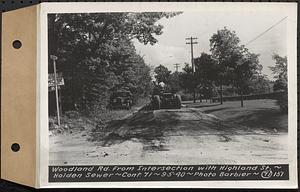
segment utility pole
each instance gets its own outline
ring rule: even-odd
[[[174,64],[176,71],[177,73],[178,71],[179,66],[180,68],[180,64],[176,63],[177,64]]]
[[[56,101],[57,115],[58,124],[60,127],[60,110],[59,105],[58,90],[57,74],[56,71],[56,61],[58,58],[56,56],[52,55],[50,55],[50,57],[53,61],[54,74],[55,84]]]
[[[194,44],[198,44],[198,42],[196,42],[197,38],[195,37],[189,37],[191,38],[187,38],[185,39],[189,42],[186,42],[186,44],[190,44],[191,46],[191,56],[192,72],[194,78],[195,76],[195,68],[194,63],[193,50],[193,46]],[[196,100],[195,88],[194,86],[193,95],[193,101],[195,104]]]

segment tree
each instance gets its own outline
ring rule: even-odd
[[[155,78],[158,83],[163,82],[164,84],[168,84],[170,80],[171,71],[166,68],[165,66],[161,65],[160,65],[154,69],[155,75],[156,73]]]
[[[243,95],[246,94],[250,93],[250,88],[252,79],[257,72],[257,71],[259,64],[259,58],[258,60],[259,55],[257,54],[250,53],[247,49],[245,49],[240,60],[237,63],[233,70],[233,76],[232,81],[234,86],[237,90],[239,94],[241,97],[241,107],[245,106],[244,105],[243,100]]]
[[[225,27],[223,28],[225,29],[218,30],[217,33],[213,34],[210,40],[210,49],[212,53],[212,57],[218,62],[219,74],[218,73],[220,88],[221,104],[223,103],[222,92],[222,87],[223,85],[227,85],[232,82],[232,73],[233,69],[236,65],[237,61],[240,60],[241,56],[241,48],[239,44],[240,40],[237,36],[235,32],[236,31],[231,31]]]
[[[250,87],[250,90],[252,94],[261,94],[266,93],[271,91],[271,86],[272,82],[270,81],[266,75],[265,75],[258,74],[253,76]]]
[[[169,78],[169,82],[167,86],[167,89],[171,91],[173,93],[175,93],[179,91],[181,87],[180,86],[180,76],[179,72],[175,72],[171,73]]]
[[[183,72],[181,72],[179,76],[180,84],[181,88],[182,88],[188,92],[191,93],[193,93],[195,86],[196,88],[196,83],[192,68],[188,63],[185,63],[185,67],[183,68]]]
[[[271,92],[271,88],[272,82],[269,80],[267,75],[263,75],[262,72],[263,66],[260,64],[258,64],[257,69],[257,74],[253,75],[251,83],[250,88],[252,94],[262,94],[267,92],[269,93]]]
[[[195,65],[195,76],[197,83],[198,90],[200,91],[201,95],[202,95],[207,98],[211,98],[213,96],[213,92],[215,87],[215,83],[218,78],[218,74],[219,74],[216,60],[213,59],[212,56],[206,53],[201,53],[201,56],[197,58],[196,57],[194,61]]]
[[[273,58],[275,61],[275,66],[273,67],[269,67],[273,72],[275,80],[274,86],[273,89],[275,91],[281,91],[284,93],[282,94],[281,94],[277,100],[277,104],[279,105],[282,112],[287,112],[288,110],[288,94],[287,96],[288,89],[288,85],[287,66],[287,57],[282,57],[277,54],[275,54],[274,53]]]
[[[137,54],[134,46],[131,40],[135,39],[144,44],[155,44],[158,40],[154,37],[162,33],[163,26],[156,23],[161,18],[168,18],[176,15],[180,13],[172,13],[153,12],[149,13],[98,13],[54,14],[49,14],[48,18],[49,28],[49,55],[55,55],[59,58],[57,67],[59,72],[62,72],[65,79],[66,86],[62,89],[64,106],[69,106],[70,109],[76,105],[83,109],[90,110],[90,108],[96,106],[104,109],[112,91],[121,88],[130,90],[137,94],[143,94],[148,91],[151,84],[150,68],[145,63],[142,57]],[[50,73],[53,71],[52,66],[48,64]]]
[[[179,73],[177,72],[172,73],[168,68],[162,65],[160,65],[154,69],[155,74],[156,84],[160,84],[162,81],[164,85],[165,85],[164,90],[167,90],[174,93],[178,92],[180,90]]]
[[[275,76],[274,77],[276,80],[274,86],[274,90],[279,91],[277,90],[287,91],[287,83],[288,79],[287,74],[287,57],[282,57],[277,54],[274,54],[272,57],[275,62],[275,66],[273,67],[269,67],[272,71]]]
[[[230,84],[234,86],[241,97],[241,107],[243,107],[243,94],[249,92],[250,83],[252,78],[257,72],[260,66],[258,57],[259,55],[249,52],[247,48],[240,44],[240,40],[234,31],[231,31],[226,28],[219,30],[211,37],[210,42],[212,57],[218,61],[219,68],[220,72],[219,77],[219,81],[221,89],[221,105],[222,103],[222,84],[228,85]]]

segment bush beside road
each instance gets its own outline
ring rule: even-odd
[[[85,115],[76,111],[69,111],[64,113],[61,118],[61,126],[58,127],[56,117],[52,116],[49,117],[49,127],[50,135],[54,135],[58,134],[69,133],[84,131],[90,131],[100,129],[100,130],[107,126],[108,123],[116,119],[121,119],[139,110],[149,102],[149,98],[139,98],[137,102],[130,110],[124,109],[118,109],[114,110],[108,109],[102,110],[92,115]]]

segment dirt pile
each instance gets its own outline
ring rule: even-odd
[[[140,111],[137,113],[135,113],[125,119],[111,121],[105,128],[100,130],[98,129],[93,130],[91,135],[90,141],[96,141],[101,143],[101,145],[106,146],[122,142],[126,140],[135,139],[141,141],[146,141],[146,142],[157,139],[162,138],[166,128],[167,128],[174,124],[178,123],[178,119],[176,115],[168,115],[168,117],[161,115],[159,116],[155,115],[154,111]]]
[[[91,120],[90,118],[82,116],[82,115],[75,111],[70,111],[68,112],[67,112],[61,116],[61,123],[60,127],[57,123],[57,118],[55,117],[49,117],[49,129],[50,135],[64,134],[68,133],[72,133],[78,131],[91,130],[96,126],[97,122]]]

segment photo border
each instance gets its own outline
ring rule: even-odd
[[[167,181],[157,182],[117,182],[81,183],[48,183],[48,172],[45,168],[49,167],[44,165],[49,163],[49,148],[48,125],[48,88],[46,82],[48,83],[48,65],[42,63],[48,63],[48,41],[47,34],[48,28],[47,21],[47,14],[50,13],[109,12],[120,12],[125,8],[124,3],[110,2],[100,3],[102,2],[93,3],[89,2],[87,3],[50,3],[40,4],[40,9],[39,16],[40,20],[38,29],[40,36],[38,40],[40,53],[40,57],[38,63],[40,67],[38,72],[37,87],[39,91],[38,108],[41,114],[37,118],[37,124],[40,131],[37,136],[39,142],[38,159],[39,180],[40,186],[49,188],[54,187],[108,187],[116,188],[123,187],[136,187],[141,188],[150,187],[158,188],[163,187],[196,188],[200,187],[209,188],[250,188],[254,186],[256,188],[295,188],[297,181],[297,173],[293,170],[297,170],[297,143],[297,63],[297,40],[296,42],[297,33],[296,26],[297,20],[288,22],[287,32],[288,40],[288,62],[293,64],[288,66],[288,95],[289,101],[288,114],[288,123],[289,129],[288,131],[289,143],[290,181],[238,181],[238,186],[236,181],[215,181],[177,182],[179,181],[171,182]],[[201,2],[193,3],[169,3],[161,2],[157,3],[149,2],[135,2],[127,3],[130,9],[136,8],[130,12],[141,12],[145,9],[153,11],[184,11],[183,9],[198,11],[200,6],[213,6],[215,11],[224,9],[225,4],[232,6],[245,6],[247,8],[255,6],[259,3],[252,3],[230,2],[222,3],[210,2],[205,3]],[[290,17],[297,19],[297,13],[296,6],[292,6],[294,3],[260,3],[260,9],[266,6],[274,6],[281,11],[286,11]],[[286,7],[280,5],[288,5],[293,8],[285,10]],[[63,8],[67,6],[67,11]]]

